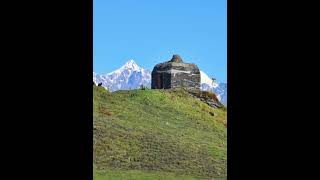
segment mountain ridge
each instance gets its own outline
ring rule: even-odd
[[[120,90],[127,90],[138,89],[142,85],[149,88],[151,87],[151,71],[143,68],[138,65],[133,59],[129,59],[125,64],[118,69],[109,73],[104,74],[100,75],[94,72],[93,73],[93,80],[95,84],[102,83],[102,86],[106,88],[112,92]],[[227,83],[219,82],[215,82],[204,72],[200,70],[201,78],[201,84],[200,89],[206,91],[210,91],[216,93],[217,96],[220,102],[226,106],[227,106]]]

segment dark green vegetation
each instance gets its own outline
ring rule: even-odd
[[[214,109],[183,91],[161,90],[141,90],[121,91],[110,93],[101,87],[93,86],[93,107],[94,135],[93,146],[94,152],[93,156],[94,162],[94,179],[98,180],[107,179],[203,179],[222,178],[226,177],[227,171],[227,138],[226,117],[227,111],[224,109]]]

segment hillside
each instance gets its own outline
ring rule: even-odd
[[[226,120],[227,111],[220,109],[214,109],[183,91],[161,90],[139,90],[108,92],[102,87],[93,86],[93,102],[94,106],[93,110],[94,132],[93,148],[94,170],[94,179],[189,179],[206,179],[216,177],[226,177],[227,171],[227,135]]]

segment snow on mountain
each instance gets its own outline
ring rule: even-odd
[[[201,82],[200,89],[206,91],[210,91],[214,92],[217,96],[217,97],[221,103],[227,106],[227,83],[221,83],[215,82],[210,78],[209,78],[207,74],[202,71],[200,71],[201,78]]]
[[[138,66],[134,60],[130,59],[129,61],[125,63],[122,67],[110,73],[104,75],[100,75],[93,72],[93,80],[95,84],[102,83],[102,86],[106,88],[111,92],[119,90],[123,90],[138,89],[141,84],[149,88],[151,87],[151,71],[142,68]],[[227,83],[219,83],[215,82],[204,72],[200,71],[201,79],[201,84],[200,89],[206,91],[210,91],[214,92],[221,103],[227,106]]]
[[[207,74],[206,74],[202,71],[200,71],[201,79],[201,84],[207,84],[208,86],[209,87],[214,88],[218,87],[218,83],[214,82],[213,81],[211,78],[209,78]]]
[[[226,106],[227,106],[227,83],[219,83],[217,87],[213,89],[213,93],[214,91],[216,95],[217,93],[217,96],[220,102]]]
[[[150,88],[151,82],[151,72],[140,67],[136,64],[134,60],[132,60],[132,59],[127,62],[120,68],[110,73],[103,75],[99,75],[95,73],[93,73],[93,81],[97,84],[102,82],[102,86],[107,87],[111,92],[119,90],[124,90],[135,89],[139,88],[141,84],[145,86]]]
[[[124,64],[126,65],[124,65],[118,69],[112,72],[107,74],[108,75],[115,76],[116,74],[120,74],[124,71],[128,70],[135,71],[142,71],[143,69],[138,66],[133,59],[131,59]]]

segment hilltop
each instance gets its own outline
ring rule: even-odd
[[[143,68],[138,65],[134,60],[130,59],[130,60],[126,62],[123,66],[116,70],[112,72],[105,74],[98,74],[93,71],[93,80],[96,84],[100,83],[110,91],[127,90],[138,89],[141,84],[147,87],[151,88],[151,71]],[[201,80],[201,87],[200,85],[201,90],[214,92],[217,96],[220,101],[227,107],[227,83],[219,82],[221,83],[215,82],[204,72],[200,70]]]
[[[216,177],[225,178],[227,173],[227,109],[215,109],[204,103],[198,99],[191,96],[186,92],[182,91],[164,90],[123,90],[110,93],[102,87],[93,86],[93,112],[94,134],[93,146],[94,172],[94,179],[119,179],[126,177],[132,179],[205,179]]]

